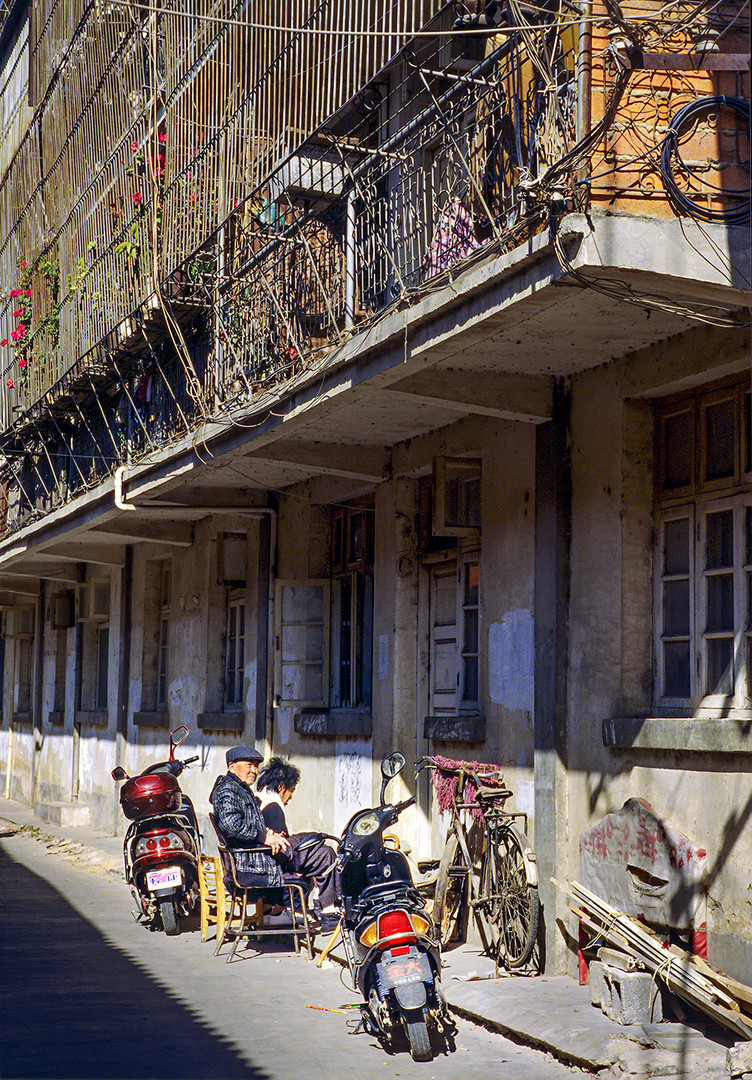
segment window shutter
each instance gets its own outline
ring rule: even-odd
[[[329,627],[330,585],[328,580],[309,580],[305,581],[277,581],[276,586],[275,623],[275,704],[285,706],[328,707],[329,678]]]
[[[432,661],[431,684],[431,711],[434,715],[453,714],[457,713],[459,672],[459,655],[457,613],[457,569],[456,564],[434,569],[432,576],[432,618],[431,633]]]

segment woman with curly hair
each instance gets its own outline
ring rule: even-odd
[[[266,825],[274,833],[287,837],[290,844],[289,858],[295,871],[305,877],[314,879],[318,887],[321,910],[321,928],[324,933],[333,931],[339,920],[334,905],[338,890],[333,867],[336,852],[323,841],[313,847],[300,849],[300,845],[318,834],[310,832],[289,833],[285,809],[291,799],[300,780],[300,769],[279,757],[272,757],[259,773],[256,788],[260,800],[262,816]]]

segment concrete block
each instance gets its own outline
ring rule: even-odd
[[[76,802],[51,801],[36,803],[35,808],[35,814],[41,819],[55,825],[63,827],[72,827],[86,826],[90,824],[90,809],[88,805]]]
[[[663,1013],[661,992],[649,972],[628,971],[597,961],[590,964],[591,1001],[595,1006],[599,1005],[605,1015],[615,1022],[623,1025],[656,1023],[663,1019]]]
[[[601,1009],[605,1000],[610,1003],[610,990],[606,998],[606,986],[604,972],[604,963],[598,960],[594,960],[590,964],[588,969],[591,1000],[592,1005]]]
[[[737,1078],[742,1078],[747,1074],[752,1074],[752,1043],[751,1041],[737,1043],[728,1049],[727,1054],[727,1066],[729,1075],[732,1080],[737,1080]]]

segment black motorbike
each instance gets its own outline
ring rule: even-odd
[[[177,779],[188,765],[198,759],[198,755],[181,761],[174,758],[175,748],[188,737],[188,729],[182,725],[171,732],[169,760],[153,764],[132,779],[121,766],[116,767],[111,774],[116,781],[127,780],[120,792],[120,801],[124,814],[131,821],[124,839],[124,879],[130,886],[136,906],[136,918],[149,923],[152,929],[162,928],[168,936],[179,933],[179,917],[192,913],[199,899],[198,862],[200,839],[195,810],[190,800],[181,790]]]
[[[434,1055],[432,1041],[453,1050],[451,1040],[456,1030],[448,1014],[440,982],[441,960],[439,937],[421,895],[415,888],[406,855],[385,845],[384,831],[396,822],[402,811],[416,802],[414,797],[392,806],[385,803],[386,784],[406,765],[404,756],[395,752],[381,763],[382,781],[379,807],[360,811],[350,819],[339,842],[337,865],[341,881],[342,941],[353,985],[364,997],[360,1023],[391,1052],[405,1036],[414,1061],[431,1061]]]

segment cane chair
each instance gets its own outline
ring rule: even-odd
[[[307,903],[310,888],[300,875],[285,874],[281,886],[273,888],[248,887],[239,883],[235,858],[238,852],[269,852],[269,848],[263,846],[238,848],[230,848],[218,826],[214,814],[208,815],[216,835],[224,887],[229,895],[229,902],[221,933],[218,925],[216,955],[227,940],[232,942],[232,949],[226,961],[233,962],[240,941],[253,937],[293,938],[295,951],[300,953],[300,938],[304,937],[309,958],[313,958],[312,935],[308,918]],[[284,908],[290,913],[291,924],[282,926],[269,925],[267,908],[279,905],[281,897]]]
[[[201,854],[199,858],[198,870],[200,898],[200,916],[201,942],[207,941],[210,926],[216,924],[216,942],[222,938],[226,916],[228,897],[223,878],[221,861],[218,857]]]

